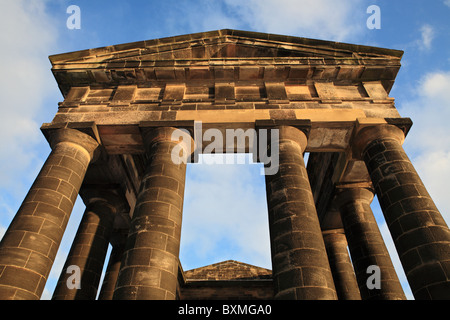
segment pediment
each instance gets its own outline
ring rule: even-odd
[[[66,96],[71,87],[98,86],[113,88],[122,85],[130,85],[147,86],[155,82],[172,82],[183,83],[187,81],[248,81],[259,80],[304,82],[308,80],[352,82],[369,81],[381,81],[388,93],[398,72],[403,51],[290,36],[225,29],[122,44],[54,55],[49,57],[52,64],[52,71],[63,95]]]
[[[252,32],[225,29],[220,30],[130,43],[55,55],[50,57],[52,64],[91,63],[104,63],[135,60],[144,61],[173,60],[241,58],[242,59],[263,58],[303,58],[307,57],[324,58],[344,58],[387,57],[400,58],[403,53],[402,51],[312,39]]]
[[[224,280],[247,280],[270,279],[272,274],[271,270],[259,267],[233,260],[229,260],[217,263],[194,269],[183,272],[187,281],[215,280],[217,281]]]

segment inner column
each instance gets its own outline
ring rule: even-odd
[[[143,135],[148,161],[146,171],[142,180],[128,235],[121,266],[114,293],[113,299],[134,300],[172,300],[176,298],[176,294],[183,202],[187,158],[193,150],[193,141],[188,133],[178,130],[181,142],[172,140],[172,133],[178,129],[162,127],[151,129],[145,129]]]
[[[316,300],[320,299],[335,300],[337,297],[318,218],[303,157],[303,152],[307,144],[306,135],[299,129],[288,126],[281,126],[271,130],[279,130],[279,168],[275,174],[266,174],[266,186],[269,216],[269,224],[271,243],[272,264],[275,294],[275,299]],[[271,145],[270,150],[272,158],[277,151]]]
[[[360,187],[339,187],[336,198],[345,232],[362,299],[367,300],[371,299],[386,300],[405,300],[406,298],[387,249],[370,206],[374,196],[372,190]],[[369,288],[367,284],[368,277],[371,275],[367,271],[370,266],[377,266],[380,271],[380,288]]]
[[[86,201],[86,209],[69,253],[54,292],[52,299],[57,300],[77,300],[84,299],[93,301],[96,297],[104,262],[106,256],[115,216],[119,209],[120,205],[117,200],[119,196],[111,190],[90,190],[89,194],[90,199]],[[77,266],[80,270],[80,279],[79,288],[68,287],[67,283],[72,277],[69,267]]]
[[[334,231],[329,231],[323,234],[324,241],[326,247],[336,289],[339,300],[361,300],[361,296],[354,271],[347,249],[347,242],[345,234],[342,232],[332,230]]]

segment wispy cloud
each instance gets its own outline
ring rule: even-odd
[[[417,39],[417,44],[421,50],[427,50],[431,49],[432,42],[435,36],[435,32],[432,26],[428,25],[429,24],[424,24],[420,29],[420,33],[421,37],[418,41]]]
[[[332,40],[341,41],[347,39],[365,27],[365,21],[357,19],[358,12],[355,8],[362,2],[358,0],[349,0],[336,2],[331,0],[284,0],[275,1],[267,0],[250,0],[246,1],[232,0],[223,0],[230,8],[234,9],[241,20],[247,22],[252,28],[262,32],[279,33],[299,36],[304,37],[315,37]],[[361,14],[365,14],[365,8],[361,8]]]
[[[444,4],[449,7],[450,7],[450,0],[444,0]]]
[[[192,32],[226,28],[242,29],[263,32],[284,34],[288,35],[339,41],[348,40],[357,35],[366,27],[366,9],[362,4],[362,0],[346,0],[337,2],[332,0],[250,0],[244,1],[234,0],[207,1],[203,0],[194,3],[181,2],[167,18],[167,25],[178,33],[187,31]]]
[[[2,2],[2,10],[0,10],[0,27],[3,31],[0,35],[0,42],[3,48],[0,52],[0,60],[2,64],[2,76],[0,80],[0,168],[0,187],[11,195],[20,187],[22,181],[17,178],[22,173],[28,173],[34,176],[42,161],[36,152],[36,147],[44,141],[39,130],[40,123],[36,120],[44,109],[44,102],[55,87],[50,70],[50,65],[47,58],[56,42],[57,32],[52,23],[53,19],[45,10],[46,1],[28,1],[19,0]]]

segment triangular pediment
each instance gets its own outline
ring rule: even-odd
[[[271,270],[233,260],[229,260],[217,263],[194,269],[183,272],[187,281],[200,281],[213,280],[218,281],[241,280],[271,279],[272,274]]]
[[[123,44],[62,54],[56,55],[50,57],[52,64],[71,63],[81,62],[86,63],[103,63],[135,60],[144,61],[202,59],[245,58],[283,58],[290,57],[295,58],[305,57],[332,58],[385,57],[389,56],[398,58],[402,56],[402,51],[312,39],[253,32],[225,29],[221,30],[136,42]]]
[[[52,71],[63,95],[66,96],[71,87],[95,86],[114,87],[121,85],[130,85],[147,86],[155,82],[171,82],[184,83],[191,80],[220,81],[248,81],[252,80],[289,81],[306,81],[310,79],[325,81],[337,80],[350,82],[371,81],[381,81],[385,89],[389,92],[400,66],[402,51],[375,47],[281,35],[225,29],[122,44],[67,53],[50,56]]]

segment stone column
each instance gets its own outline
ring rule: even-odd
[[[0,300],[11,299],[39,299],[42,293],[58,249],[70,215],[88,166],[98,149],[98,144],[92,137],[73,129],[59,129],[51,134],[50,139],[52,150],[36,179],[31,187],[22,204],[0,243]]]
[[[141,182],[140,189],[132,219],[122,263],[113,297],[115,299],[134,300],[132,299],[147,300],[175,299],[176,295],[183,201],[186,167],[186,159],[193,150],[193,141],[189,134],[183,133],[181,142],[172,140],[171,135],[177,129],[173,128],[162,127],[153,129],[147,129],[143,136],[148,159],[147,167]],[[184,161],[177,163],[172,154],[177,158],[182,149]]]
[[[369,172],[388,226],[410,285],[416,299],[450,299],[450,230],[427,191],[408,157],[402,147],[404,132],[395,126],[386,124],[387,125],[368,126],[358,131],[354,143],[354,154],[364,160]]]
[[[115,230],[110,239],[112,247],[109,260],[98,299],[101,300],[112,300],[121,264],[126,242],[128,230]]]
[[[113,245],[113,246],[105,275],[98,299],[101,300],[112,300],[115,287],[120,269],[123,254],[125,247],[125,243],[121,244],[117,244]]]
[[[351,260],[348,253],[346,235],[342,232],[335,231],[325,232],[323,236],[333,277],[336,290],[339,300],[361,300],[361,297]]]
[[[325,299],[337,299],[336,293],[324,243],[318,218],[304,162],[303,155],[307,142],[305,134],[297,128],[285,126],[275,128],[279,130],[279,167],[276,174],[270,175],[266,174],[266,186],[269,215],[269,223],[271,243],[273,274],[276,299],[306,299],[310,300]]]
[[[359,286],[362,299],[367,300],[371,299],[386,300],[405,300],[406,298],[388,252],[374,216],[370,206],[374,196],[372,191],[364,188],[340,188],[337,194],[335,201],[341,213],[341,218],[345,231],[352,260]],[[380,289],[367,287],[367,282],[372,273],[368,268],[373,265],[379,267],[380,283]]]
[[[90,199],[86,201],[86,208],[71,248],[62,271],[53,295],[53,300],[95,300],[97,295],[98,287],[105,259],[107,252],[111,233],[115,216],[120,207],[116,200],[119,196],[111,191],[101,191],[91,190],[89,195]],[[74,271],[68,268],[74,267],[79,268],[80,274],[79,288],[67,285],[68,281],[72,282]]]

